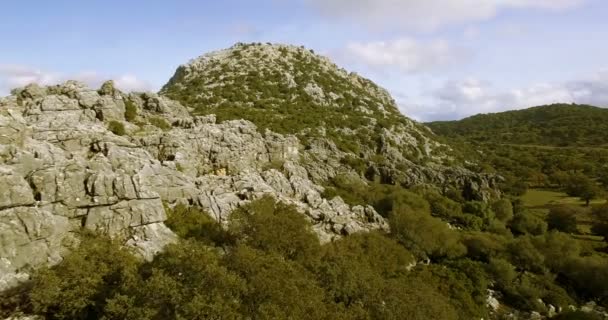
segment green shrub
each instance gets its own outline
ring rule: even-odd
[[[583,214],[579,208],[571,206],[557,206],[550,209],[547,219],[548,229],[551,230],[558,230],[562,232],[571,233],[577,233],[577,215]]]
[[[236,237],[226,230],[215,220],[207,213],[197,207],[191,206],[189,207],[182,204],[178,204],[173,208],[166,207],[167,215],[167,219],[164,223],[181,238],[187,239],[191,238],[209,245],[222,246],[232,245],[236,242]]]
[[[222,266],[218,255],[214,250],[200,243],[193,241],[182,241],[179,243],[170,245],[150,263],[143,268],[137,281],[127,282],[122,294],[114,296],[108,300],[105,316],[108,319],[238,319],[242,317],[240,313],[241,297],[247,290],[246,285],[239,275]]]
[[[133,101],[129,99],[125,99],[125,119],[130,122],[133,122],[137,117],[137,107]]]
[[[538,235],[544,234],[547,230],[547,224],[540,218],[528,211],[523,211],[515,214],[513,219],[509,225],[514,234],[527,235],[525,234]]]
[[[110,121],[108,125],[108,130],[115,134],[120,136],[124,136],[126,134],[126,130],[124,124],[118,121],[116,121],[112,120],[114,121]]]
[[[158,117],[150,117],[148,120],[150,124],[164,131],[167,131],[171,129],[172,127],[164,118]]]
[[[314,281],[314,276],[299,264],[285,259],[276,253],[264,252],[245,246],[239,245],[226,256],[224,263],[231,271],[237,273],[246,282],[246,290],[240,299],[242,314],[248,318],[257,319],[315,319],[332,318],[328,313],[324,290]]]
[[[320,248],[319,240],[313,232],[310,224],[301,213],[297,212],[295,207],[276,202],[271,196],[266,196],[238,209],[231,214],[230,223],[230,231],[238,237],[238,242],[263,251],[275,253],[285,258],[302,262],[315,260]]]
[[[407,205],[399,205],[392,210],[389,216],[389,220],[391,232],[396,239],[407,248],[417,255],[422,257],[427,256],[434,259],[459,257],[466,253],[466,248],[459,241],[459,236],[458,232],[449,228],[446,223],[419,209],[414,209]]]
[[[120,292],[122,283],[127,283],[137,276],[137,269],[140,262],[126,249],[116,242],[103,237],[96,237],[85,233],[79,247],[64,259],[62,263],[49,269],[41,269],[33,276],[30,297],[32,308],[35,313],[43,315],[48,319],[95,319],[101,317],[107,304],[107,300]]]

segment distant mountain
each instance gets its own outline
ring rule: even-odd
[[[564,104],[555,104],[499,113],[477,115],[458,121],[443,121],[426,123],[437,134],[453,138],[460,137],[470,141],[507,144],[541,145],[550,146],[602,146],[608,144],[608,109],[601,108],[588,105]]]

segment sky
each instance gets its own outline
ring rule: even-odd
[[[179,65],[207,52],[229,47],[238,42],[267,42],[303,45],[333,59],[338,65],[372,80],[389,90],[405,115],[420,121],[453,120],[479,113],[487,113],[553,103],[577,103],[608,107],[608,0],[234,0],[175,0],[171,1],[141,0],[68,1],[0,0],[0,96],[9,94],[10,89],[34,82],[46,85],[73,79],[97,86],[106,79],[113,79],[122,90],[159,90]]]

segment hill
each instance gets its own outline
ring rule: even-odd
[[[608,110],[588,105],[562,104],[545,105],[527,109],[488,114],[477,115],[458,121],[445,121],[426,123],[436,134],[452,137],[461,137],[471,141],[506,144],[517,144],[551,146],[605,146],[608,142]]]
[[[351,172],[366,180],[409,186],[424,184],[451,184],[459,188],[472,184],[477,197],[487,198],[495,184],[491,177],[481,177],[481,183],[471,181],[475,175],[463,168],[464,158],[458,151],[439,141],[427,127],[408,118],[400,113],[395,102],[388,92],[369,80],[340,68],[328,59],[302,47],[286,45],[253,43],[255,44],[239,44],[227,49],[205,54],[180,67],[159,93],[194,108],[193,113],[200,115],[215,114],[219,122],[237,119],[253,121],[262,133],[267,129],[277,133],[296,135],[311,157],[308,162],[314,164],[307,167],[314,180],[323,183],[335,176],[335,172]],[[324,166],[330,174],[320,173],[319,166]],[[318,159],[327,159],[320,165]]]

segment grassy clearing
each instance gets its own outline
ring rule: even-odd
[[[585,202],[577,197],[571,197],[561,191],[544,189],[529,189],[524,196],[521,197],[527,207],[532,208],[544,209],[548,210],[551,206],[560,205],[570,205],[585,206]],[[597,199],[590,202],[591,206],[604,204],[607,201],[603,199]]]
[[[525,206],[530,209],[530,211],[539,217],[545,219],[551,207],[563,205],[568,205],[579,206],[586,209],[581,215],[577,216],[578,228],[580,234],[574,237],[580,240],[596,242],[597,241],[601,242],[601,237],[590,236],[591,231],[590,230],[593,223],[593,218],[591,214],[591,207],[605,204],[607,200],[601,199],[592,200],[589,207],[585,207],[585,202],[576,197],[570,197],[565,193],[557,190],[543,189],[529,189],[526,194],[522,198]]]

